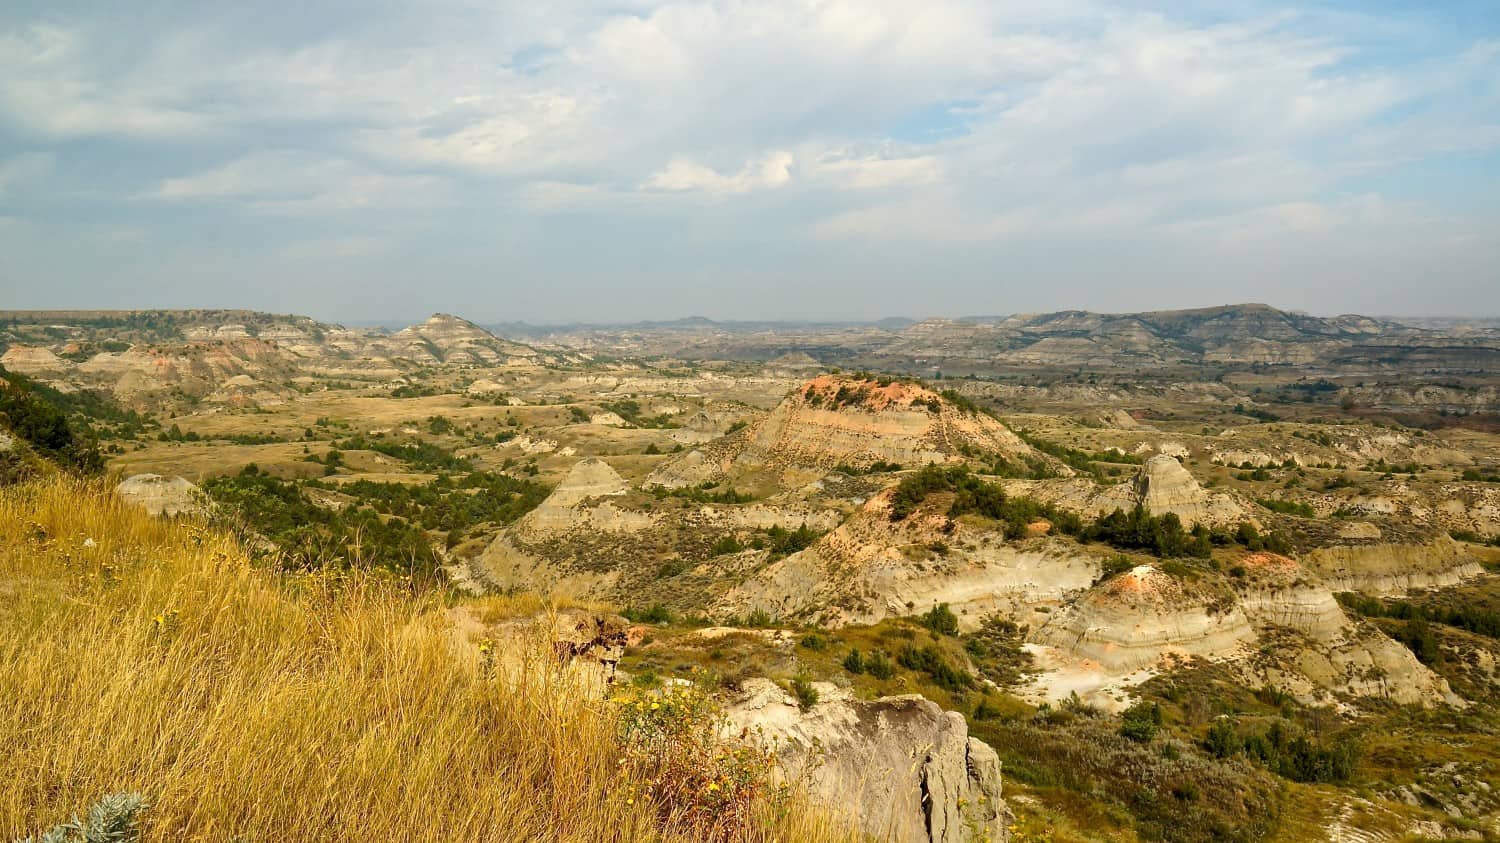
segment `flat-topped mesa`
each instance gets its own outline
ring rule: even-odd
[[[957,403],[913,381],[845,375],[823,375],[805,382],[752,427],[665,464],[647,480],[647,485],[686,486],[723,476],[738,466],[750,467],[773,466],[789,483],[806,482],[840,467],[867,468],[879,462],[909,467],[962,460],[965,453],[990,453],[1012,458],[1041,459],[1039,455],[1000,422],[966,403]]]
[[[0,366],[26,375],[43,376],[64,373],[74,368],[73,362],[61,357],[44,347],[17,344],[8,347],[0,358]]]
[[[1445,587],[1457,584],[1483,573],[1482,566],[1466,547],[1445,534],[1435,533],[1428,540],[1414,543],[1351,540],[1347,543],[1313,549],[1303,556],[1303,564],[1336,591],[1357,591],[1379,595],[1397,595],[1412,589]]]
[[[1000,422],[971,408],[960,407],[922,385],[907,381],[870,379],[840,374],[813,378],[791,394],[750,432],[746,452],[739,459],[763,459],[795,465],[830,469],[843,465],[865,468],[879,461],[914,466],[959,460],[964,450],[992,451],[1012,456],[1031,453],[1031,449]]]

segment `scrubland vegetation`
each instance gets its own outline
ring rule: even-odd
[[[1286,552],[1286,541],[1276,534],[1263,535],[1247,522],[1234,532],[1213,531],[1201,526],[1186,531],[1176,514],[1155,515],[1138,505],[1129,511],[1118,509],[1092,521],[1029,497],[1007,494],[998,484],[987,482],[962,464],[953,466],[930,465],[901,479],[892,495],[891,520],[903,520],[932,495],[945,492],[954,494],[946,515],[954,519],[973,513],[1002,523],[1007,539],[1023,538],[1034,523],[1045,520],[1048,531],[1072,536],[1083,542],[1099,542],[1119,549],[1145,551],[1160,557],[1209,557],[1215,545],[1240,544],[1250,549]]]
[[[141,816],[144,841],[199,839],[359,841],[828,840],[839,835],[770,785],[764,763],[718,768],[711,710],[681,704],[678,719],[652,727],[600,698],[597,682],[581,672],[560,668],[542,643],[518,647],[513,658],[486,661],[465,645],[449,623],[449,597],[372,571],[282,575],[254,565],[231,537],[201,525],[157,520],[128,508],[93,483],[59,475],[0,491],[0,668],[0,840],[47,830],[107,793],[139,792],[150,806]]]

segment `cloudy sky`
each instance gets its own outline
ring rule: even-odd
[[[1127,310],[1256,301],[1321,313],[1500,314],[1500,14],[1493,0],[1278,5],[1249,0],[1204,3],[791,0],[671,2],[510,0],[81,3],[9,0],[0,7],[0,307],[244,306],[355,322],[453,311],[478,320],[600,321],[704,315],[716,318],[847,318],[1010,313],[1069,308]]]

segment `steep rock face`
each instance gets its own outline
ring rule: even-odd
[[[1244,517],[1244,508],[1227,496],[1212,494],[1203,489],[1178,460],[1171,456],[1159,455],[1146,460],[1133,483],[1136,499],[1151,512],[1158,515],[1174,512],[1188,527],[1199,523],[1218,524],[1238,520]]]
[[[1256,636],[1243,610],[1224,596],[1192,586],[1147,564],[1109,579],[1052,616],[1032,637],[1036,642],[1061,648],[1094,662],[1107,672],[1124,673],[1155,664],[1168,655],[1220,658],[1240,653]]]
[[[860,510],[807,549],[763,567],[723,597],[720,607],[733,613],[760,609],[782,618],[808,618],[827,625],[876,622],[883,618],[924,611],[940,603],[948,603],[967,626],[989,612],[1060,601],[1071,593],[1088,587],[1099,572],[1098,560],[1063,542],[1049,539],[1007,541],[1000,532],[949,520],[944,513],[947,500],[938,496],[918,512],[898,522],[890,521],[890,491],[874,495]]]
[[[1335,591],[1358,591],[1376,595],[1394,595],[1413,589],[1451,586],[1482,573],[1482,568],[1463,546],[1445,535],[1439,535],[1424,544],[1399,544],[1374,542],[1317,548],[1304,555],[1302,564]]]
[[[1331,590],[1294,560],[1271,553],[1255,553],[1242,558],[1239,564],[1247,571],[1239,587],[1240,600],[1263,642],[1275,642],[1269,657],[1254,660],[1245,667],[1253,679],[1285,688],[1305,700],[1316,700],[1331,693],[1388,699],[1398,703],[1426,705],[1438,702],[1459,702],[1446,683],[1419,662],[1408,649],[1375,629],[1349,620]]]
[[[913,467],[956,460],[966,450],[1038,458],[1035,452],[998,421],[984,414],[960,409],[927,388],[908,382],[881,382],[845,376],[821,376],[805,383],[746,431],[668,463],[647,479],[648,484],[682,486],[720,476],[739,466],[772,468],[788,476],[802,472],[804,481],[839,466],[867,467],[879,461]]]
[[[1309,703],[1327,703],[1345,695],[1385,699],[1404,704],[1460,703],[1444,681],[1418,662],[1406,647],[1345,615],[1329,588],[1292,559],[1267,552],[1241,557],[1234,588],[1181,581],[1146,564],[1106,581],[1059,611],[1030,637],[1047,663],[1074,672],[1070,682],[1093,671],[1094,675],[1083,687],[1108,687],[1113,680],[1124,686],[1183,657],[1197,657],[1233,664],[1248,684],[1280,687]]]
[[[1238,565],[1247,572],[1239,591],[1239,599],[1247,615],[1259,626],[1277,626],[1292,629],[1317,640],[1330,640],[1342,634],[1349,625],[1343,610],[1327,586],[1306,574],[1298,563],[1286,557],[1269,553],[1254,553],[1242,558]]]
[[[917,695],[861,700],[831,683],[814,683],[820,701],[807,712],[801,711],[796,701],[770,680],[748,679],[726,712],[730,730],[771,743],[790,776],[804,776],[813,798],[834,811],[853,815],[865,832],[877,839],[914,843],[972,843],[1008,840],[1008,812],[1002,799],[1000,761],[989,745],[968,736],[965,718]]]
[[[155,474],[139,474],[127,478],[116,486],[115,492],[121,499],[145,509],[152,514],[172,517],[206,512],[210,504],[205,494],[194,484],[182,477],[166,477]]]

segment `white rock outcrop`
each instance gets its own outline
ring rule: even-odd
[[[210,503],[206,495],[194,484],[182,477],[167,477],[156,474],[138,474],[128,478],[117,485],[115,491],[119,497],[129,503],[142,507],[152,514],[170,517],[185,515],[200,514],[208,510]]]
[[[1165,656],[1220,658],[1240,654],[1256,635],[1241,606],[1201,590],[1150,565],[1142,565],[1103,582],[1055,614],[1032,636],[1035,642],[1058,647],[1096,663],[1106,672],[1125,673],[1157,664]]]

